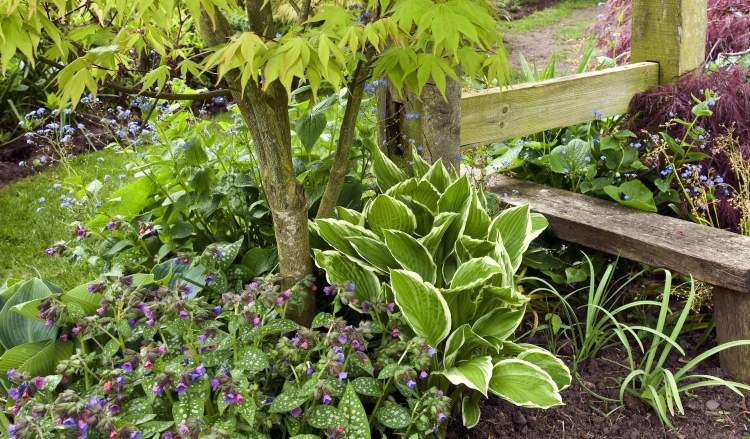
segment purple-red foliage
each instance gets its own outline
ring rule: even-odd
[[[750,50],[750,0],[708,0],[708,19],[706,45],[707,59],[714,60],[721,53],[734,53]],[[597,37],[599,47],[606,49],[607,56],[617,59],[619,63],[627,63],[629,56],[631,33],[631,0],[608,0],[603,7],[603,11],[598,20],[590,29]]]
[[[644,130],[653,133],[660,131],[660,127],[674,118],[693,120],[691,110],[695,103],[692,97],[702,98],[705,90],[713,90],[720,97],[712,109],[714,115],[702,118],[698,124],[709,133],[709,146],[713,149],[717,138],[727,133],[728,128],[733,130],[733,136],[737,139],[744,158],[750,161],[750,69],[735,67],[724,69],[711,73],[696,71],[685,76],[676,83],[657,87],[647,92],[638,95],[631,101],[630,111],[634,116],[630,128],[637,132]],[[738,174],[732,168],[725,154],[719,153],[706,160],[703,164],[713,176],[721,176],[729,184],[736,187]],[[723,228],[736,229],[739,221],[738,211],[725,203],[719,203],[719,214]],[[678,125],[670,127],[670,133],[673,137],[682,138],[685,128]]]

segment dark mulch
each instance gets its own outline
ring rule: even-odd
[[[449,439],[468,438],[486,439],[519,438],[623,438],[628,439],[651,438],[693,438],[700,439],[743,438],[750,437],[750,412],[745,400],[723,386],[697,390],[683,400],[686,414],[672,419],[676,427],[672,430],[664,428],[654,412],[635,398],[626,398],[626,404],[618,408],[618,404],[607,404],[596,398],[583,388],[583,383],[590,389],[605,396],[617,398],[617,383],[628,373],[610,360],[622,360],[623,353],[612,349],[580,369],[581,379],[563,392],[564,406],[547,410],[523,409],[496,398],[490,399],[483,404],[481,421],[477,427],[469,431],[462,428],[460,419],[455,419],[448,434]],[[716,359],[708,359],[693,372],[723,376]],[[682,358],[669,358],[673,371],[686,361]]]

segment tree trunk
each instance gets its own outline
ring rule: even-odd
[[[364,86],[369,74],[369,61],[361,60],[354,71],[347,87],[348,97],[345,111],[339,133],[337,146],[325,191],[320,201],[316,217],[321,218],[330,217],[333,213],[341,193],[349,168],[351,148],[356,130],[356,124],[364,91]]]
[[[424,147],[431,162],[441,159],[447,168],[454,167],[458,172],[460,164],[460,109],[461,87],[457,81],[448,78],[446,83],[445,98],[434,84],[428,83],[422,91],[420,99],[422,105],[421,118],[421,133],[424,143]]]
[[[283,286],[288,288],[311,274],[312,266],[308,227],[307,204],[303,185],[297,181],[293,166],[290,127],[288,115],[288,96],[283,86],[276,80],[264,91],[251,79],[242,95],[239,76],[235,70],[224,76],[243,117],[250,130],[259,164],[262,183],[272,215]],[[229,27],[225,17],[217,12],[215,26],[204,12],[201,22],[201,30],[207,45],[223,44],[229,37]],[[315,302],[313,294],[308,291],[301,307],[292,309],[291,317],[302,324],[309,325],[315,313]]]

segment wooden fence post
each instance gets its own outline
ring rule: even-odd
[[[660,83],[668,83],[685,73],[700,67],[704,63],[707,20],[707,0],[633,0],[632,7],[631,63],[648,61],[660,63]]]

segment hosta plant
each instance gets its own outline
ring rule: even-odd
[[[520,406],[547,408],[561,404],[560,391],[569,385],[571,379],[567,367],[548,351],[534,346],[515,343],[513,335],[524,315],[527,299],[515,285],[515,274],[530,243],[548,225],[543,217],[529,212],[528,205],[507,209],[493,219],[487,212],[484,194],[473,187],[467,176],[459,177],[447,171],[440,161],[430,166],[415,153],[414,176],[410,178],[378,150],[373,148],[373,167],[380,194],[371,199],[361,213],[339,208],[335,219],[318,219],[310,226],[322,240],[320,248],[314,250],[316,264],[325,271],[329,283],[348,286],[351,293],[347,304],[360,312],[373,314],[373,321],[383,322],[388,304],[394,304],[407,327],[408,337],[424,341],[437,352],[431,365],[430,381],[445,391],[455,385],[451,393],[462,414],[464,425],[472,427],[479,421],[479,400],[491,393]]]

